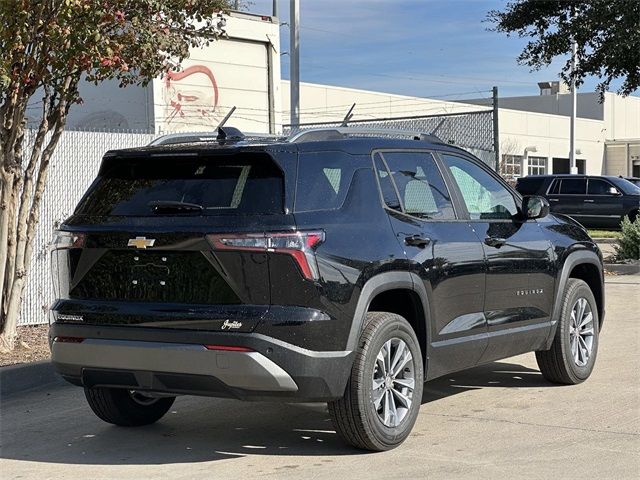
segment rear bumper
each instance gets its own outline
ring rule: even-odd
[[[351,370],[354,353],[345,351],[320,352],[307,350],[260,334],[226,334],[214,332],[197,332],[129,327],[101,327],[85,325],[66,325],[54,323],[51,327],[50,342],[54,367],[68,381],[76,385],[91,387],[99,386],[123,388],[162,393],[231,397],[245,400],[328,401],[342,396]],[[252,351],[233,351],[209,350],[203,345],[244,346]],[[82,342],[57,341],[58,336],[82,338]]]

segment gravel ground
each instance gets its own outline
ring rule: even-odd
[[[18,334],[14,351],[10,353],[0,353],[0,366],[12,365],[15,364],[33,362],[47,359],[51,356],[47,340],[49,327],[48,325],[29,325],[27,326],[19,326],[17,330]]]

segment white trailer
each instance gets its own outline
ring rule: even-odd
[[[148,86],[119,88],[118,82],[109,81],[96,85],[82,82],[79,90],[84,103],[71,108],[68,125],[71,129],[88,130],[139,130],[155,132],[155,134],[184,131],[212,131],[233,106],[237,108],[228,124],[249,132],[274,133],[281,131],[281,97],[279,27],[277,18],[234,12],[225,17],[227,38],[211,42],[209,46],[192,50],[180,70],[169,72],[161,78],[153,80]]]

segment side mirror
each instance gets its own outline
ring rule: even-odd
[[[522,214],[525,219],[533,219],[542,218],[548,215],[550,210],[550,206],[548,201],[546,198],[539,196],[534,195],[523,197],[522,208]]]
[[[618,196],[622,194],[614,187],[609,187],[608,190],[608,194],[616,196]]]

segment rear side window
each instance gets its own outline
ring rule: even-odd
[[[283,213],[283,173],[268,155],[252,153],[208,158],[168,157],[156,158],[152,157],[127,159],[115,158],[105,160],[98,177],[76,209],[76,214],[106,216],[155,216],[153,204],[159,202],[169,202],[173,204],[188,204],[202,207],[201,215]]]
[[[355,171],[358,167],[350,155],[340,152],[313,152],[300,154],[298,164],[298,170],[295,205],[295,211],[299,212],[337,209],[341,207],[345,199]]]
[[[560,190],[560,194],[568,195],[571,194],[580,194],[584,195],[586,192],[586,179],[575,179],[563,178],[561,183]]]
[[[426,152],[383,152],[382,155],[389,169],[394,183],[400,196],[404,212],[413,216],[426,219],[454,219],[455,215],[451,199],[441,174],[432,155]]]

